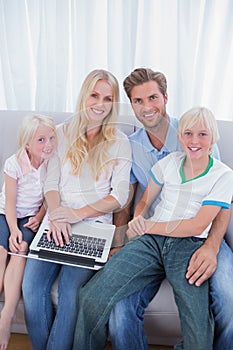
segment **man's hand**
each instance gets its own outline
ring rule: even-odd
[[[217,257],[216,250],[214,249],[205,242],[192,256],[190,261],[186,275],[187,280],[188,279],[189,284],[194,284],[198,287],[205,281],[211,277],[214,273],[217,267]]]

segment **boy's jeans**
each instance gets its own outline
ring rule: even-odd
[[[145,309],[158,291],[154,280],[142,290],[133,294],[117,303],[110,314],[109,327],[112,345],[114,350],[126,349],[131,350],[147,350],[148,346],[146,336],[144,330],[144,323],[143,321]],[[212,298],[212,309],[214,314],[215,324],[214,350],[230,349],[233,343],[233,261],[233,254],[230,248],[225,241],[223,241],[218,255],[218,265],[215,273],[210,280],[210,291]]]
[[[95,275],[80,292],[80,307],[76,327],[74,343],[73,349],[98,350],[103,349],[106,341],[108,320],[113,306],[120,300],[140,290],[153,281],[158,281],[157,289],[161,282],[166,277],[174,289],[174,294],[180,313],[181,324],[183,340],[181,344],[176,345],[175,349],[197,350],[212,350],[213,342],[213,321],[209,306],[209,293],[208,282],[203,283],[201,287],[196,287],[188,283],[185,276],[189,260],[194,251],[201,246],[203,240],[196,238],[171,238],[154,235],[144,235],[130,242],[115,255],[109,261],[102,270]]]

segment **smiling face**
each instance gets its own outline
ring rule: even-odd
[[[131,103],[135,114],[138,119],[147,129],[151,129],[156,127],[163,121],[165,116],[166,116],[166,112],[167,94],[164,95],[162,94],[156,81],[151,80],[140,85],[134,86],[131,91]]]
[[[56,148],[57,144],[56,136],[53,129],[49,127],[44,125],[40,125],[37,129],[34,135],[34,136],[26,146],[26,149],[28,153],[28,155],[32,165],[36,168],[46,159],[50,158],[54,152]]]
[[[209,156],[210,150],[212,143],[213,137],[212,139],[212,135],[210,132],[203,123],[198,123],[191,127],[184,130],[181,135],[180,138],[183,147],[188,157],[193,160],[199,160],[205,158]]]
[[[93,90],[88,98],[86,102],[87,113],[90,120],[89,124],[98,123],[102,123],[102,122],[109,114],[112,108],[113,102],[113,93],[112,88],[109,83],[103,80],[99,80],[95,85],[94,89]]]

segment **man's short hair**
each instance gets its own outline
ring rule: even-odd
[[[164,97],[167,92],[167,83],[166,78],[163,73],[159,72],[154,72],[152,69],[148,68],[138,68],[134,70],[124,79],[123,83],[124,89],[129,99],[131,100],[131,92],[134,86],[141,85],[144,83],[151,81],[155,81],[158,85],[161,93],[162,93]]]

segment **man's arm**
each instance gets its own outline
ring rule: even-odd
[[[109,257],[110,257],[114,254],[125,244],[126,232],[128,227],[128,223],[130,219],[130,215],[132,206],[134,201],[137,185],[137,183],[130,185],[130,189],[129,198],[127,204],[121,209],[115,212],[114,211],[113,220],[113,224],[116,225],[116,228],[112,245],[112,249],[111,249]]]
[[[210,231],[208,237],[203,245],[192,255],[188,268],[186,276],[190,284],[194,284],[199,287],[201,284],[212,276],[216,269],[217,265],[217,257],[220,247],[223,238],[227,230],[228,225],[230,220],[231,209],[226,210],[221,210],[214,220]]]

